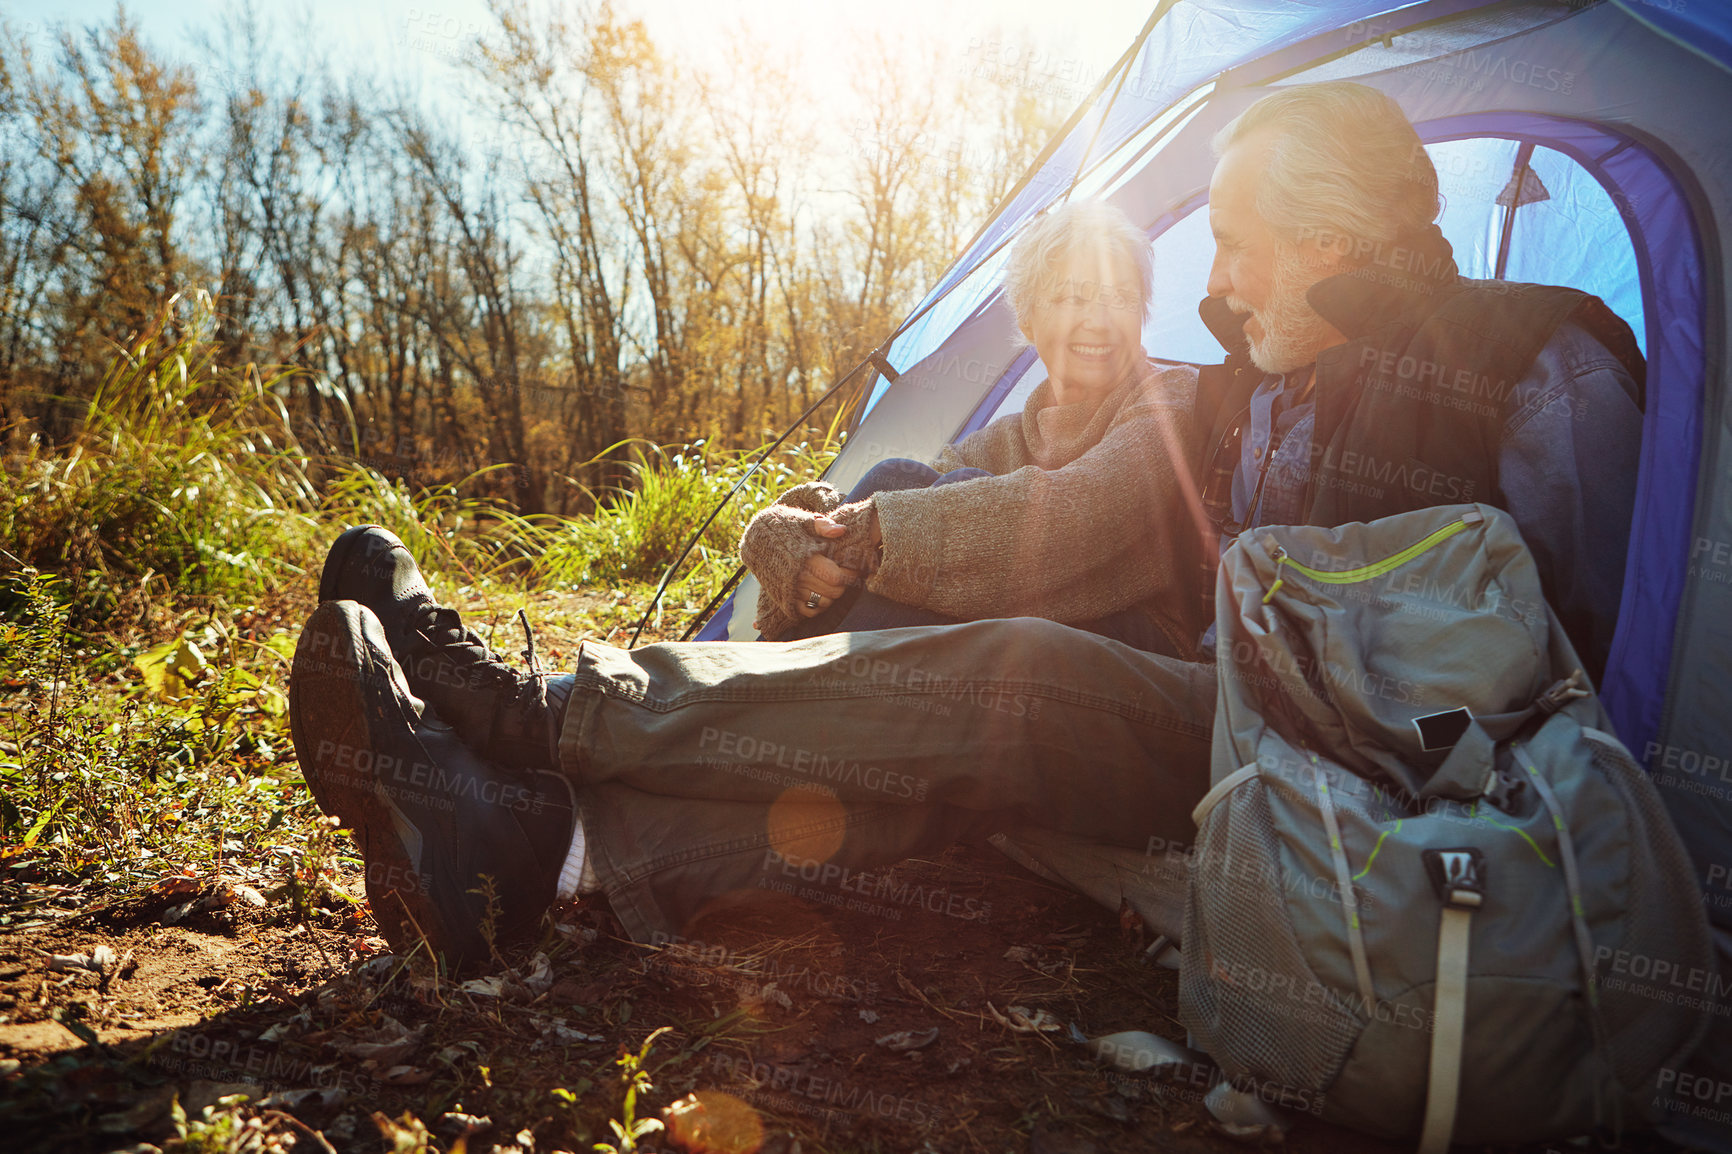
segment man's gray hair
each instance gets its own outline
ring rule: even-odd
[[[1343,81],[1294,86],[1260,99],[1216,135],[1212,143],[1217,157],[1253,134],[1268,130],[1271,141],[1267,166],[1256,192],[1256,210],[1265,223],[1290,244],[1312,239],[1351,258],[1364,258],[1377,246],[1423,231],[1437,216],[1440,209],[1436,171],[1415,130],[1397,103],[1378,89]]]
[[[1031,223],[1016,241],[1004,273],[1005,290],[1021,329],[1029,328],[1035,308],[1053,293],[1058,272],[1070,254],[1079,249],[1107,252],[1135,270],[1142,316],[1146,316],[1152,293],[1153,261],[1149,239],[1121,209],[1104,201],[1088,199],[1069,202]]]

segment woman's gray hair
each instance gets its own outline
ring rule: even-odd
[[[1427,229],[1440,209],[1436,171],[1415,130],[1397,103],[1379,90],[1356,83],[1341,81],[1294,86],[1263,97],[1221,130],[1212,141],[1217,157],[1253,134],[1269,129],[1271,141],[1267,165],[1256,193],[1256,210],[1265,223],[1290,244],[1311,239],[1352,259],[1368,258],[1378,246]]]
[[[1152,294],[1153,262],[1149,239],[1120,208],[1100,200],[1080,200],[1067,203],[1032,222],[1015,242],[1004,273],[1005,292],[1016,315],[1019,329],[1028,330],[1035,308],[1052,292],[1057,271],[1072,252],[1080,248],[1107,252],[1135,269],[1142,314],[1145,318]]]

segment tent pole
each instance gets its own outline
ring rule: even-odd
[[[1510,185],[1512,192],[1500,232],[1500,238],[1493,276],[1500,281],[1505,279],[1509,254],[1516,214],[1523,202],[1527,176],[1534,147],[1531,142],[1524,142],[1518,150],[1513,169]]]
[[[1111,96],[1097,118],[1096,124],[1071,180],[1060,198],[1060,203],[1067,202],[1086,168],[1102,129],[1123,87],[1133,60],[1128,52],[1117,69],[1118,77]],[[1162,17],[1176,4],[1177,0],[1162,0],[1145,25],[1136,42],[1136,47],[1140,48]],[[1098,99],[1098,91],[1093,99]]]
[[[1003,213],[1081,122],[1087,111],[1105,93],[1108,82],[1117,74],[1126,73],[1158,22],[1178,0],[1162,0],[1134,42],[1053,135],[1016,184],[1004,194],[973,235],[962,247],[958,256],[939,278],[941,283],[980,239],[994,220]],[[948,294],[941,294],[903,322],[892,335],[891,342]]]

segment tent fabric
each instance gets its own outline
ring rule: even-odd
[[[997,217],[933,290],[932,297],[944,295],[1006,237],[1063,193],[1089,153],[1094,158],[1109,155],[1201,83],[1250,60],[1317,36],[1343,30],[1363,38],[1374,34],[1377,19],[1402,10],[1457,11],[1477,6],[1469,0],[1428,0],[1424,3],[1392,4],[1384,0],[1178,0],[1152,30],[1116,88],[1107,85],[1113,97],[1091,109],[1022,191],[1001,209]]]
[[[1514,221],[1505,274],[1510,281],[1564,284],[1595,294],[1629,323],[1645,354],[1647,335],[1635,250],[1616,204],[1605,188],[1586,170],[1558,151],[1544,147],[1535,149],[1528,161],[1533,175],[1547,193],[1546,199],[1521,206]]]
[[[1184,97],[1213,78],[1255,62],[1277,69],[1305,64],[1326,53],[1338,52],[1409,26],[1488,6],[1481,0],[1428,0],[1397,5],[1386,0],[1178,0],[1152,30],[1121,78],[1109,78],[1106,99],[1085,115],[1026,186],[1006,204],[915,310],[916,314],[961,283],[1018,228],[1066,192],[1081,168],[1110,154],[1163,117],[1174,114]],[[893,352],[891,362],[902,371],[932,351],[917,342],[908,342],[900,360]]]
[[[1689,4],[1684,0],[1615,0],[1617,6],[1635,20],[1649,26],[1687,51],[1694,52],[1732,73],[1732,20],[1723,4]]]

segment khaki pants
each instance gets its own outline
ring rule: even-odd
[[[1041,619],[1021,618],[820,637],[800,642],[661,644],[628,651],[587,642],[582,648],[560,743],[563,769],[577,784],[593,868],[627,931],[640,941],[682,932],[694,919],[746,890],[793,890],[841,905],[859,898],[885,900],[872,869],[1005,830],[1028,829],[1047,846],[1100,847],[1101,860],[1134,860],[1150,847],[1188,845],[1194,833],[1189,812],[1208,789],[1215,668],[1155,655]],[[1077,878],[1073,883],[1109,902],[1100,885]]]

